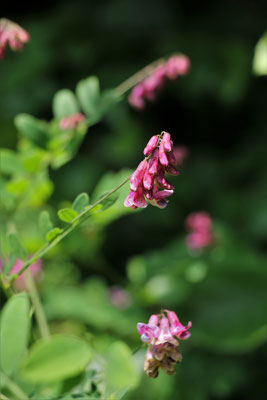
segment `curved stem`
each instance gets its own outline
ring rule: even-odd
[[[82,212],[76,217],[74,218],[68,227],[64,228],[60,234],[51,242],[47,243],[36,252],[23,266],[18,273],[11,276],[9,282],[10,283],[14,282],[28,267],[46,254],[50,250],[54,247],[65,237],[73,230],[80,225],[90,217],[90,211],[99,204],[122,187],[126,183],[130,180],[130,176],[121,183],[116,187],[109,192],[94,203],[88,208]]]
[[[26,274],[25,275],[26,285],[29,291],[29,294],[33,305],[37,323],[39,328],[40,334],[42,338],[48,338],[50,335],[50,333],[47,321],[39,296],[34,280],[29,270],[24,273]]]
[[[122,95],[141,81],[149,75],[154,69],[165,61],[165,58],[161,58],[154,61],[143,68],[126,80],[116,87],[115,90],[117,92],[118,96]]]

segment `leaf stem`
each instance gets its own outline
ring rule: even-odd
[[[14,395],[20,400],[29,400],[29,398],[16,383],[7,376],[7,375],[0,371],[0,378],[1,380],[13,395]]]
[[[42,338],[48,338],[50,335],[50,333],[47,321],[39,296],[33,277],[29,270],[25,272],[26,287],[27,286],[32,303],[34,307],[34,311],[36,316],[36,320],[39,328],[40,334]]]
[[[80,225],[90,217],[90,211],[99,204],[122,187],[126,183],[130,180],[130,176],[127,178],[116,187],[99,199],[75,218],[73,220],[69,226],[63,229],[61,233],[51,242],[47,243],[36,252],[23,266],[17,274],[11,275],[9,282],[10,283],[14,282],[26,269],[40,258],[42,257],[50,250],[54,247],[65,237],[73,230]]]
[[[134,74],[119,85],[115,88],[116,93],[120,96],[122,95],[137,84],[144,79],[158,66],[162,64],[165,60],[165,58],[159,58],[146,66]]]

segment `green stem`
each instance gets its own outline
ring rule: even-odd
[[[165,60],[165,58],[160,58],[146,66],[137,72],[129,78],[116,87],[115,90],[117,92],[118,96],[122,95],[141,81],[151,74],[156,67],[162,64]]]
[[[3,383],[4,381],[4,385],[8,388],[10,392],[14,395],[20,400],[29,400],[29,398],[16,383],[7,376],[7,375],[0,371],[0,378]]]
[[[9,284],[15,281],[26,269],[40,258],[42,257],[50,250],[54,247],[65,237],[73,230],[87,220],[90,216],[90,211],[99,204],[122,187],[126,183],[130,180],[130,176],[120,184],[98,200],[85,210],[76,217],[73,220],[68,227],[64,228],[60,234],[51,242],[46,244],[37,251],[24,265],[17,274],[12,275],[9,280]]]
[[[39,296],[33,277],[29,270],[24,273],[26,274],[25,275],[26,285],[29,291],[29,294],[33,305],[37,323],[39,328],[40,334],[42,338],[48,338],[50,335],[50,333],[47,321]]]

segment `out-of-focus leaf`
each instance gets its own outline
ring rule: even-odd
[[[17,196],[19,196],[23,194],[26,190],[29,184],[29,180],[21,177],[22,178],[16,178],[9,181],[6,185],[6,190],[11,193]]]
[[[267,75],[267,32],[264,33],[264,34],[259,40],[255,48],[255,50],[253,62],[253,71],[255,75]]]
[[[89,197],[87,193],[80,193],[75,199],[72,205],[72,209],[79,214],[84,211],[85,207],[87,207],[89,203]]]
[[[76,218],[78,215],[78,213],[72,209],[70,208],[63,208],[65,209],[61,209],[58,211],[58,215],[61,220],[67,223],[71,223],[75,217]]]
[[[76,113],[79,112],[79,107],[76,98],[74,94],[71,90],[67,89],[62,89],[56,93],[53,99],[53,106],[52,104],[54,116],[58,119],[60,119]]]
[[[131,352],[129,348],[125,343],[121,342],[116,342],[111,345],[108,355],[108,359],[106,371],[106,376],[108,392],[112,393],[114,389],[114,391],[118,392],[124,389],[128,389],[137,386],[139,379],[139,374],[136,366],[134,363]]]
[[[104,211],[113,205],[117,200],[119,196],[120,195],[116,192],[109,196],[100,203],[102,207],[101,206],[101,211]],[[104,197],[108,192],[104,192],[99,198],[100,199]]]
[[[56,227],[54,228],[46,234],[46,240],[49,242],[53,241],[62,231],[60,228]]]
[[[47,339],[39,340],[31,348],[25,364],[22,369],[22,376],[31,382],[38,383],[60,381],[78,374],[84,371],[92,356],[91,350],[87,342],[79,338],[65,335],[57,335]]]
[[[39,220],[39,224],[41,232],[41,233],[45,239],[47,233],[53,229],[53,225],[51,221],[49,213],[46,211],[42,211],[40,214]]]
[[[22,293],[12,296],[5,305],[2,311],[1,316],[0,339],[0,365],[2,370],[9,376],[18,368],[22,358],[26,353],[29,336],[30,324],[29,308],[30,308],[28,297],[25,293]]]
[[[27,253],[22,244],[17,234],[13,233],[10,233],[8,237],[10,246],[12,250],[12,251],[17,257],[17,258],[21,259],[25,261],[27,258]]]
[[[99,104],[100,96],[99,79],[95,76],[91,76],[78,82],[76,89],[77,96],[81,106],[83,110],[89,117],[98,112],[97,108]]]
[[[37,119],[30,115],[26,114],[20,114],[15,117],[14,122],[17,128],[22,135],[27,139],[37,146],[42,148],[46,147],[47,142],[48,138],[48,124],[43,121]]]
[[[11,174],[23,171],[23,167],[19,158],[16,152],[8,149],[1,149],[0,152],[0,166],[1,172],[7,174]]]

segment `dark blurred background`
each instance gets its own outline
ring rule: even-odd
[[[183,308],[185,317],[193,320],[196,314],[202,324],[207,323],[207,331],[216,323],[220,335],[211,336],[210,342],[203,334],[191,347],[187,364],[186,355],[177,386],[172,377],[158,383],[145,381],[135,398],[154,398],[153,385],[172,383],[169,389],[161,391],[158,398],[178,398],[178,394],[189,400],[208,399],[253,399],[263,394],[266,348],[263,344],[266,333],[266,320],[263,309],[266,304],[263,284],[266,280],[267,261],[267,192],[266,77],[253,76],[252,67],[255,45],[266,29],[267,12],[265,1],[207,1],[201,2],[161,0],[63,1],[35,3],[2,4],[1,15],[16,22],[29,31],[31,40],[22,53],[14,54],[9,52],[7,59],[1,63],[0,104],[1,147],[15,148],[18,137],[12,118],[18,113],[25,112],[44,119],[52,119],[51,103],[54,93],[61,88],[74,89],[77,81],[90,75],[98,75],[102,89],[115,87],[145,65],[162,56],[177,52],[185,53],[192,60],[190,74],[168,84],[154,103],[148,103],[145,112],[134,111],[125,101],[114,108],[102,122],[91,127],[75,159],[50,174],[56,188],[50,201],[55,208],[62,199],[71,200],[81,191],[91,192],[99,179],[106,171],[133,168],[141,158],[142,150],[149,137],[165,129],[173,135],[175,144],[187,145],[190,154],[182,170],[181,176],[175,179],[176,191],[165,212],[152,208],[117,220],[108,226],[101,248],[106,262],[114,266],[125,277],[125,267],[132,256],[141,255],[151,267],[151,274],[169,274],[163,267],[168,265],[170,252],[175,259],[175,248],[183,242],[185,217],[192,211],[205,210],[211,214],[222,246],[206,260],[198,261],[211,265],[219,263],[222,270],[226,270],[227,279],[214,268],[208,288],[194,287],[180,301],[166,300],[168,304]],[[245,337],[241,347],[234,345],[239,342],[238,330],[251,323],[248,317],[256,315],[258,323],[250,336]],[[237,340],[224,345],[224,334],[237,315],[242,315],[242,322],[231,333]],[[90,276],[86,255],[82,260],[75,254],[73,258],[84,279]],[[222,290],[222,297],[227,300],[218,304],[218,315],[226,319],[225,324],[216,318],[217,310],[210,307],[218,291]],[[238,305],[232,320],[228,315],[236,300]],[[116,283],[116,278],[104,277],[108,285]],[[259,303],[254,299],[260,296]]]

